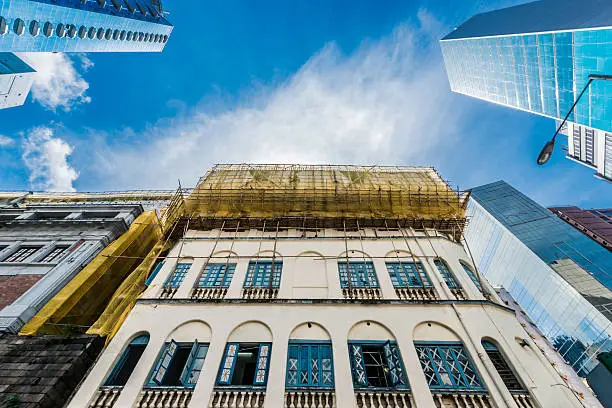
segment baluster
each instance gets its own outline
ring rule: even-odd
[[[316,394],[318,398],[318,403],[316,407],[317,408],[324,408],[323,403],[323,399],[325,395],[325,393],[317,392]]]
[[[440,408],[445,408],[445,405],[442,398],[441,394],[435,394],[435,397],[437,397]]]
[[[485,407],[485,408],[490,406],[488,402],[488,398],[486,395],[483,402],[483,396],[479,394],[478,397],[482,406]]]
[[[246,404],[245,408],[252,408],[251,401],[252,401],[253,393],[254,392],[250,391],[248,393],[248,400]]]
[[[374,394],[376,395],[377,405],[378,408],[383,408],[382,401],[382,393],[379,392],[379,393]]]
[[[303,399],[303,394],[302,392],[298,392],[296,393],[297,399],[297,403],[296,408],[301,408],[303,407],[302,403]]]

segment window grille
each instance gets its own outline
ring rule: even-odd
[[[176,288],[180,286],[184,279],[192,264],[190,263],[177,263],[174,271],[171,275],[166,282],[164,286],[167,287]]]
[[[2,262],[17,263],[24,262],[43,247],[41,246],[25,246],[18,249],[6,258]]]
[[[251,261],[249,264],[244,285],[245,288],[254,287],[271,287],[276,288],[280,287],[280,283],[282,270],[282,261]]]
[[[461,262],[461,265],[466,273],[478,289],[479,291],[483,291],[479,280],[477,276],[473,270],[465,264]]]
[[[481,381],[467,352],[461,343],[445,343],[427,344],[415,343],[417,354],[419,359],[428,384],[431,389],[474,390],[482,390],[483,388]]]
[[[408,384],[400,353],[396,343],[391,341],[385,342],[349,342],[349,353],[351,364],[353,382],[356,389],[373,388],[407,388]]]
[[[237,264],[207,264],[204,271],[198,281],[198,287],[222,287],[224,288],[229,287]]]
[[[502,379],[502,380],[510,392],[520,392],[525,390],[521,383],[519,381],[514,373],[509,366],[496,345],[483,339],[482,344],[493,365]]]
[[[421,262],[395,262],[393,263],[386,263],[387,269],[394,287],[400,288],[411,287],[431,287],[432,285],[430,280],[425,271]]]
[[[289,344],[287,362],[286,388],[291,389],[300,388],[304,387],[309,388],[333,388],[334,384],[332,350],[330,343],[315,343],[298,342]]]
[[[378,288],[379,284],[377,278],[372,262],[348,262],[338,262],[339,277],[342,289],[349,287],[348,276],[350,272],[350,287],[354,287],[359,288],[363,287],[368,288]]]
[[[448,288],[453,289],[460,288],[460,286],[454,275],[444,261],[437,259],[433,261],[438,269],[444,280]]]
[[[270,355],[271,351],[271,343],[227,343],[225,354],[220,367],[217,384],[221,386],[265,386],[267,382]]]
[[[61,258],[64,253],[68,250],[69,246],[56,246],[56,247],[52,249],[52,251],[47,254],[40,262],[47,263],[51,263],[55,262]]]
[[[104,384],[106,386],[124,386],[127,382],[130,376],[141,357],[148,343],[149,339],[149,335],[142,335],[133,339],[122,354],[119,360],[115,365],[111,373]]]
[[[208,350],[208,344],[201,344],[196,340],[192,343],[178,343],[173,340],[166,344],[151,375],[148,386],[181,386],[187,388],[193,388],[197,382]]]

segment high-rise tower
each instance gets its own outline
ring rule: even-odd
[[[452,91],[559,120],[565,117],[589,80],[591,74],[612,75],[612,3],[607,0],[543,0],[535,2],[476,15],[457,28],[441,40],[441,46]],[[568,126],[564,132],[569,138],[568,157],[596,170],[599,177],[612,180],[612,81],[593,81],[568,119]]]
[[[23,105],[33,83],[35,72],[31,67],[12,53],[0,53],[0,109]]]
[[[0,51],[11,52],[147,52],[162,51],[174,26],[165,19],[160,1],[142,0],[0,0]]]

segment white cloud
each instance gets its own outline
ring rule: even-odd
[[[343,55],[334,44],[330,44],[313,57],[294,75],[281,84],[269,89],[258,89],[236,106],[221,112],[208,105],[202,105],[176,118],[163,120],[150,127],[138,138],[147,142],[127,145],[115,141],[127,139],[124,135],[110,134],[108,144],[96,145],[87,157],[94,156],[92,172],[97,174],[101,188],[166,188],[174,186],[178,177],[186,184],[194,184],[209,166],[216,162],[331,163],[388,164],[409,162],[422,165],[425,153],[435,150],[441,143],[450,144],[462,125],[464,117],[462,104],[449,97],[448,83],[439,56],[437,40],[442,26],[426,12],[420,12],[416,25],[401,25],[388,37],[376,42],[366,42],[350,56]]]
[[[74,106],[85,103],[89,103],[92,99],[86,93],[90,85],[75,68],[75,60],[63,53],[15,53],[34,68],[37,72],[31,92],[33,99],[46,108],[54,111],[59,108],[69,112]],[[93,64],[86,56],[77,55],[75,58],[83,70],[90,68]]]
[[[30,172],[29,181],[32,188],[37,190],[71,192],[75,190],[72,184],[79,176],[78,172],[73,169],[68,162],[68,157],[72,152],[72,147],[66,142],[60,138],[54,137],[54,132],[51,128],[42,126],[31,129],[24,138],[22,147],[23,151],[22,157],[26,166]]]
[[[13,145],[15,142],[15,140],[7,136],[0,134],[0,147],[5,147]]]

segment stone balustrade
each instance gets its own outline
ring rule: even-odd
[[[398,297],[403,300],[435,300],[439,298],[433,288],[424,288],[414,287],[416,288],[408,287],[403,287],[401,288],[395,288],[395,291]]]
[[[161,388],[159,389],[143,389],[138,398],[135,408],[187,408],[191,399],[193,390],[189,389],[179,388]]]
[[[450,290],[451,292],[457,300],[466,300],[467,298],[463,289],[461,288],[451,288]]]
[[[251,287],[247,288],[242,288],[242,297],[245,299],[272,299],[277,297],[279,289],[278,288],[260,287]]]
[[[434,393],[433,397],[437,408],[493,408],[488,396],[487,394],[461,393]]]
[[[164,299],[168,299],[173,298],[173,297],[176,293],[178,291],[178,287],[166,286],[162,289],[161,295],[160,293],[160,298]]]
[[[285,392],[285,408],[336,408],[336,404],[335,393],[332,391],[321,391],[313,390],[311,391],[289,391]]]
[[[382,298],[382,294],[380,288],[358,288],[352,287],[354,288],[342,288],[342,292],[345,299],[364,300],[374,300]]]
[[[525,393],[513,393],[512,396],[519,408],[536,408],[536,406],[533,401],[529,394]]]
[[[415,407],[411,394],[406,391],[359,391],[355,393],[357,408],[411,408]]]
[[[92,408],[109,408],[113,407],[119,396],[121,392],[123,387],[100,387],[95,395],[93,400],[89,407]]]
[[[210,398],[209,408],[264,408],[265,393],[264,391],[250,390],[214,390]]]
[[[227,288],[215,287],[194,287],[191,296],[192,299],[223,299],[227,292]]]

